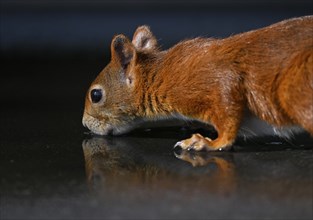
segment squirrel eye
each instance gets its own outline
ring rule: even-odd
[[[97,103],[101,100],[103,95],[102,94],[102,90],[100,89],[93,89],[92,91],[91,89],[90,96],[93,103]]]

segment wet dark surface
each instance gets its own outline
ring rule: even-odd
[[[0,117],[1,169],[1,219],[65,219],[80,218],[84,219],[139,218],[146,219],[167,218],[193,218],[248,219],[267,218],[310,219],[312,215],[312,176],[313,166],[312,139],[306,134],[299,135],[288,142],[274,138],[251,139],[247,141],[238,138],[233,151],[228,152],[206,153],[181,152],[173,149],[173,145],[183,138],[187,138],[194,131],[179,127],[140,129],[124,136],[104,138],[93,136],[81,126],[84,92],[75,96],[75,91],[83,91],[88,84],[82,72],[97,72],[98,62],[85,61],[81,68],[75,68],[74,63],[83,61],[74,59],[38,60],[26,61],[15,58],[16,64],[12,59],[6,60],[4,67],[10,77],[5,78],[5,88],[1,95],[2,105]],[[26,77],[29,71],[34,71],[36,78]],[[15,71],[24,71],[25,75],[14,76]],[[69,71],[78,73],[70,76],[63,74]],[[73,77],[73,84],[66,78]]]
[[[82,48],[58,50],[72,40],[72,36],[65,36],[66,40],[51,51],[53,44],[63,39],[64,33],[53,33],[46,24],[51,18],[51,24],[55,24],[54,17],[44,16],[46,20],[34,19],[39,26],[29,24],[33,29],[28,33],[35,33],[24,41],[20,37],[19,32],[9,26],[0,30],[11,30],[8,42],[18,41],[18,47],[25,43],[25,48],[18,50],[5,41],[1,41],[1,52],[0,122],[0,219],[258,219],[262,218],[281,219],[312,219],[313,193],[313,141],[308,134],[300,134],[289,140],[282,140],[272,137],[245,140],[239,138],[232,151],[206,153],[184,152],[172,149],[176,142],[199,130],[195,127],[172,127],[142,128],[120,137],[100,137],[91,135],[81,124],[85,92],[91,82],[107,62],[108,56],[105,43],[99,50],[86,50],[88,43]],[[198,19],[203,20],[203,24],[211,24],[215,34],[225,35],[260,26],[285,18],[308,13],[307,8],[301,11],[298,7],[295,12],[291,9],[287,11],[270,12],[266,11],[244,12],[238,11],[225,18],[228,11],[219,16],[219,11],[215,12],[216,20],[207,23],[206,17],[196,17],[197,13],[192,14]],[[192,22],[187,23],[178,17],[173,18],[169,24],[157,17],[149,16],[145,23],[150,22],[160,29],[165,24],[172,32],[160,31],[164,44],[184,37],[179,35],[175,35],[175,28],[186,25],[193,26]],[[23,16],[15,18],[9,12],[7,24],[18,25]],[[192,36],[192,31],[204,29],[196,25],[193,29],[180,29],[180,34],[187,33],[185,37]],[[40,25],[46,26],[43,32],[34,32]],[[78,46],[85,35],[77,36]],[[111,25],[120,32],[125,27]],[[90,26],[93,17],[82,26]],[[55,34],[50,39],[43,39],[39,36],[49,36]],[[154,16],[162,17],[162,13],[154,12]],[[69,22],[76,25],[76,16]],[[100,47],[97,40],[91,47]],[[112,34],[105,33],[106,38],[110,38]],[[54,26],[56,32],[63,29]],[[94,30],[95,39],[100,38]],[[223,18],[225,23],[217,21]],[[234,25],[227,21],[236,21]],[[120,23],[127,26],[121,19]],[[101,22],[97,21],[97,28]]]

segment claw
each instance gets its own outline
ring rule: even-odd
[[[181,142],[180,141],[176,143],[173,148],[174,149],[177,147],[181,147]]]

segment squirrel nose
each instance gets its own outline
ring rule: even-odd
[[[83,126],[87,128],[85,117],[85,112],[82,119],[82,122]]]

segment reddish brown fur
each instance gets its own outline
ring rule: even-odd
[[[169,117],[173,115],[178,115],[212,124],[218,132],[218,138],[213,141],[198,134],[191,138],[178,143],[183,148],[214,150],[226,148],[232,145],[235,139],[242,120],[244,109],[248,108],[257,116],[276,127],[281,128],[299,125],[313,135],[313,16],[287,20],[258,30],[236,35],[222,40],[214,39],[198,38],[181,42],[167,51],[159,51],[154,37],[148,28],[144,26],[137,29],[132,43],[123,35],[116,36],[112,42],[112,60],[95,81],[92,85],[101,84],[105,89],[107,94],[105,103],[100,106],[93,106],[87,94],[86,100],[85,115],[93,116],[92,123],[85,119],[83,123],[92,130],[99,133],[93,126],[94,120],[101,121],[104,127],[109,124],[111,129],[115,130],[141,119],[154,119],[160,117]]]

